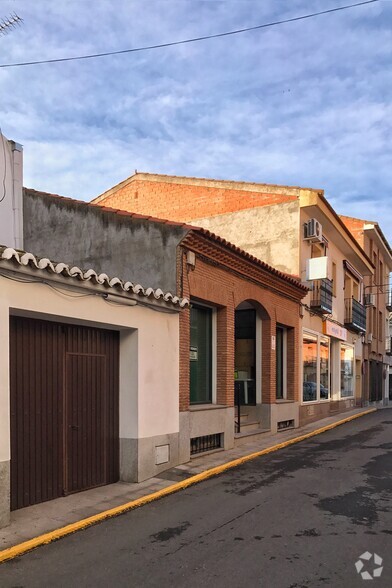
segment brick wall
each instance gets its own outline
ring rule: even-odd
[[[339,216],[347,228],[351,233],[362,248],[364,249],[365,244],[364,241],[364,221],[362,220],[345,216]]]
[[[236,211],[259,206],[264,206],[284,202],[294,201],[298,197],[284,194],[246,190],[199,185],[142,180],[136,179],[112,190],[108,195],[97,201],[100,205],[171,220],[180,221]]]
[[[276,334],[276,323],[289,327],[288,333],[287,350],[288,399],[298,401],[299,329],[300,322],[298,301],[290,299],[285,295],[256,283],[250,278],[241,277],[226,267],[221,267],[214,261],[207,259],[204,255],[196,254],[196,265],[194,269],[187,268],[185,248],[178,247],[178,293],[217,308],[217,401],[219,405],[234,406],[234,351],[235,347],[234,326],[235,309],[242,301],[251,301],[262,319],[262,356],[259,360],[262,365],[262,403],[275,403],[276,394],[275,353],[271,348],[271,336]],[[180,317],[180,411],[189,410],[189,382],[190,310],[185,310]],[[275,280],[277,285],[279,280],[271,276],[271,281]]]

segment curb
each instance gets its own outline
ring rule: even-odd
[[[363,416],[376,412],[376,408],[372,408],[310,432],[264,449],[244,456],[209,469],[158,491],[89,517],[41,535],[1,551],[0,552],[0,563],[16,558],[38,547],[49,543],[103,521],[139,507],[194,485],[261,456],[271,453],[315,436]]]

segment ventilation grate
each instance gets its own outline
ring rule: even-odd
[[[190,441],[190,451],[191,455],[194,455],[220,448],[222,447],[222,433],[215,434],[207,435],[193,438]]]

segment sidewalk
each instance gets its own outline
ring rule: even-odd
[[[77,521],[168,487],[180,481],[215,467],[245,456],[293,439],[361,413],[366,413],[368,409],[357,408],[344,413],[323,419],[299,428],[280,432],[274,435],[267,433],[261,440],[250,442],[233,449],[225,451],[220,451],[194,458],[189,462],[166,471],[159,476],[138,484],[120,482],[71,495],[40,504],[15,511],[11,516],[11,524],[7,527],[0,530],[0,550],[2,550]]]

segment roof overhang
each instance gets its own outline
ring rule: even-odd
[[[363,228],[369,238],[370,238],[377,243],[378,248],[383,250],[384,254],[384,258],[388,265],[390,273],[392,270],[392,251],[390,246],[378,223],[374,222],[365,222]]]
[[[319,220],[329,237],[340,250],[345,258],[357,269],[359,273],[365,276],[374,274],[374,267],[372,262],[365,252],[360,246],[321,192],[306,190],[302,190],[300,196],[300,208],[305,210],[311,217],[315,217]]]

